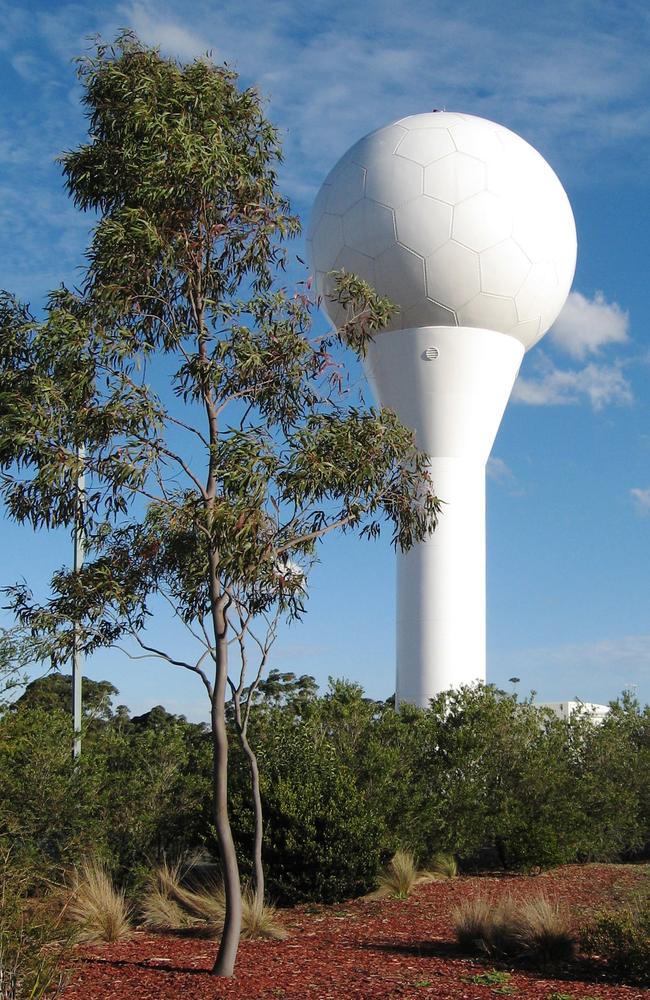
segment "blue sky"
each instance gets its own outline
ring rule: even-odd
[[[91,34],[108,38],[127,25],[167,53],[187,60],[211,50],[215,60],[228,62],[267,96],[269,117],[283,130],[285,159],[280,183],[305,221],[318,186],[335,161],[359,136],[398,117],[439,107],[489,117],[518,132],[541,151],[561,178],[573,205],[580,245],[574,290],[556,326],[527,356],[497,439],[488,471],[488,679],[504,686],[513,674],[542,698],[606,701],[628,686],[650,702],[650,336],[650,58],[650,10],[644,2],[481,3],[476,0],[328,4],[315,0],[307,7],[295,0],[98,3],[24,2],[0,4],[0,80],[4,97],[0,129],[0,284],[39,307],[48,288],[74,282],[89,224],[68,202],[54,158],[85,135],[72,57],[85,51]],[[393,692],[394,557],[387,540],[372,544],[348,538],[328,540],[310,584],[309,612],[303,623],[281,633],[272,666],[312,674],[324,685],[329,674],[357,679],[375,697]],[[104,651],[87,664],[91,676],[111,678],[134,712],[161,702],[196,719],[206,715],[199,681],[171,669]],[[24,577],[42,593],[51,570],[68,558],[69,542],[63,534],[36,534],[3,521],[2,584]],[[176,642],[183,642],[161,618],[155,627]]]

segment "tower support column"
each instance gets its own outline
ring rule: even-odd
[[[445,501],[437,530],[427,539],[406,552],[397,552],[397,615],[396,628],[397,700],[426,707],[430,698],[439,691],[486,680],[486,560],[485,527],[485,464],[479,460],[454,458],[431,458],[429,469],[436,494]]]
[[[428,455],[432,487],[444,504],[436,532],[406,553],[398,553],[397,586],[397,699],[426,707],[431,697],[446,689],[485,679],[486,655],[485,466],[524,354],[524,346],[515,338],[499,332],[469,327],[425,327],[378,334],[369,348],[366,361],[368,379],[378,402],[396,412],[403,424],[415,430],[417,446]]]

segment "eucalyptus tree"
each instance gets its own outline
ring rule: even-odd
[[[213,973],[232,975],[242,922],[240,881],[227,807],[228,738],[225,717],[231,643],[258,617],[301,614],[304,576],[327,533],[353,530],[372,537],[388,522],[394,544],[407,548],[434,528],[439,507],[411,435],[390,412],[367,409],[354,393],[341,392],[340,343],[361,355],[369,337],[386,323],[391,306],[352,275],[341,275],[337,292],[349,318],[336,334],[315,334],[307,281],[295,293],[280,286],[288,241],[300,228],[275,183],[281,154],[276,129],[266,120],[257,92],[239,87],[235,73],[204,58],[184,65],[160,55],[127,33],[78,62],[89,126],[88,141],[61,157],[67,187],[78,208],[96,213],[79,291],[55,290],[39,320],[7,292],[0,301],[0,461],[4,499],[9,516],[38,528],[74,524],[82,449],[86,481],[84,520],[88,555],[80,573],[62,570],[53,575],[50,599],[39,604],[25,585],[12,589],[12,605],[24,626],[46,640],[56,661],[67,659],[77,636],[85,652],[133,638],[143,650],[199,677],[210,699],[213,752],[213,810],[226,894],[225,922]],[[201,644],[195,660],[162,646],[152,637],[151,605],[162,597]]]
[[[29,654],[26,645],[16,630],[0,628],[0,712],[10,704],[13,698],[13,692],[21,689],[27,682],[24,671],[30,660]]]

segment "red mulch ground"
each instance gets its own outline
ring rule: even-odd
[[[471,983],[471,977],[491,969],[493,965],[462,957],[453,944],[451,910],[462,900],[481,893],[495,899],[505,894],[519,897],[540,892],[567,902],[579,923],[590,909],[615,901],[650,880],[650,866],[589,865],[564,867],[539,876],[477,876],[437,882],[417,889],[410,899],[375,902],[358,900],[330,907],[302,907],[283,912],[290,935],[284,942],[241,942],[235,978],[227,981],[208,976],[215,952],[215,942],[194,938],[137,933],[125,944],[80,947],[64,1000],[178,1000],[350,1000],[452,998],[460,1000],[485,1000],[505,993],[506,989]],[[510,969],[507,993],[520,1000],[551,1000],[558,995],[577,1000],[630,1000],[650,997],[650,988],[616,985],[602,971],[579,961],[559,973],[545,974],[520,968]]]

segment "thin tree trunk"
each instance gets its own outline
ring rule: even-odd
[[[247,735],[241,729],[239,733],[241,744],[249,764],[251,780],[251,789],[254,811],[254,843],[253,847],[254,881],[253,885],[255,898],[260,905],[264,903],[265,889],[265,881],[262,857],[263,833],[263,814],[260,787],[258,762],[255,754],[247,739]]]
[[[237,859],[228,812],[228,739],[225,714],[225,695],[228,678],[228,638],[227,601],[222,589],[219,577],[219,560],[212,535],[214,507],[217,488],[215,451],[218,440],[218,417],[212,389],[206,389],[203,398],[209,426],[210,450],[207,481],[203,497],[208,518],[209,534],[209,587],[212,627],[215,644],[215,682],[211,700],[211,728],[213,748],[213,815],[220,854],[225,900],[224,928],[211,975],[229,977],[233,975],[241,933],[242,913],[241,886]],[[209,365],[206,343],[203,301],[200,292],[191,297],[197,323],[199,356],[204,364]]]
[[[211,724],[213,747],[213,814],[220,853],[224,887],[226,909],[223,931],[216,959],[212,971],[215,976],[229,977],[233,975],[241,932],[242,906],[240,878],[235,848],[228,813],[228,741],[225,717],[225,695],[228,665],[228,650],[226,634],[226,620],[223,608],[223,597],[217,594],[217,569],[215,556],[211,553],[210,560],[212,599],[212,609],[215,637],[216,663],[216,676],[211,708]]]

